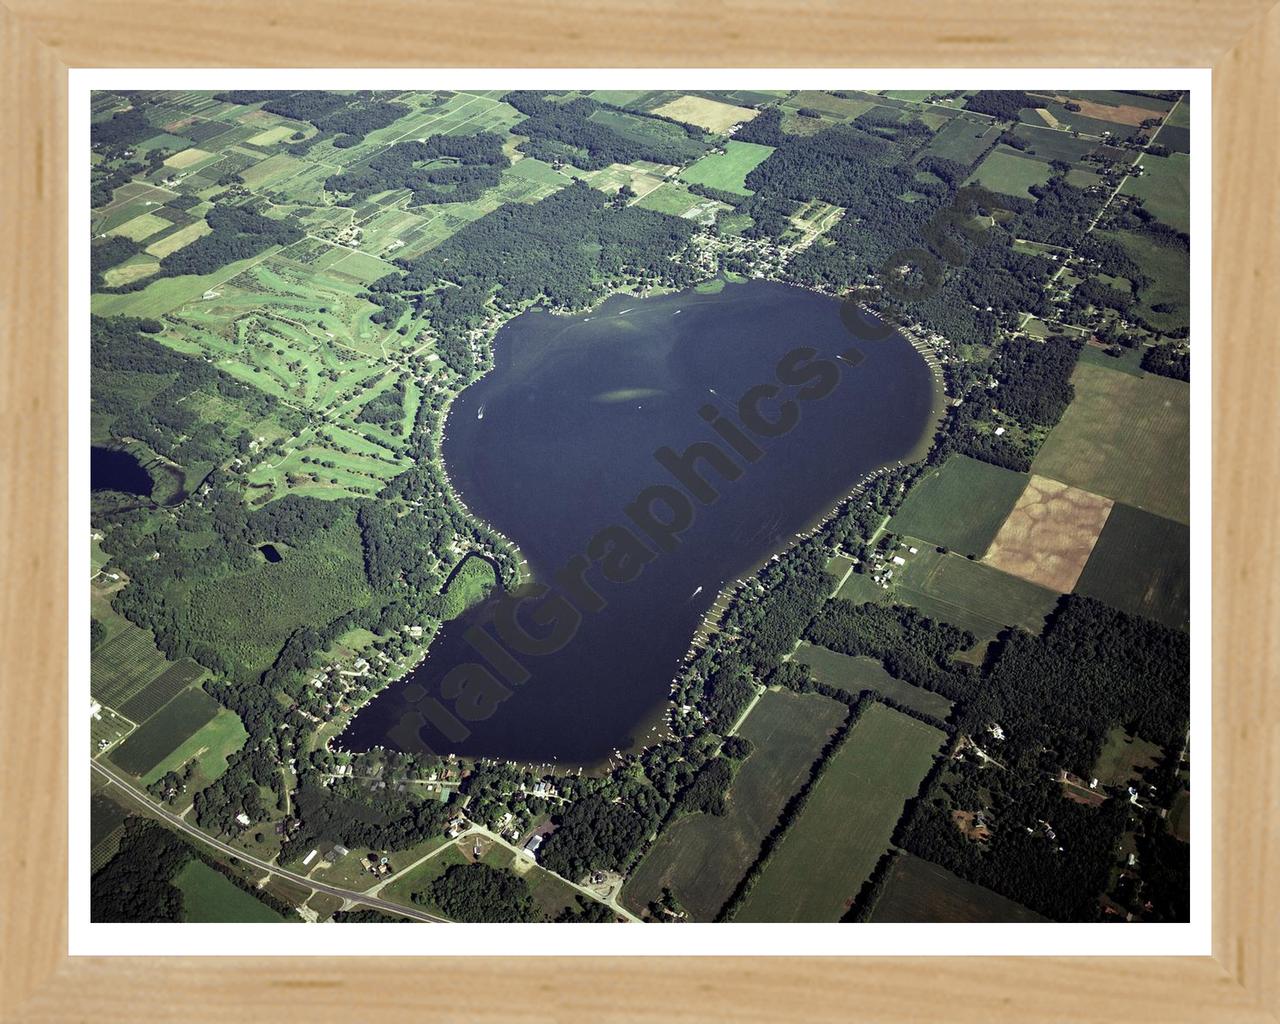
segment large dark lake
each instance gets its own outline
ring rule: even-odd
[[[529,635],[557,634],[593,598],[563,582],[565,565],[590,563],[584,579],[601,597],[604,608],[584,611],[571,639],[555,653],[531,653],[498,630],[493,601],[445,625],[421,666],[362,709],[341,738],[341,746],[359,751],[380,744],[399,749],[589,764],[646,739],[659,718],[679,661],[720,588],[765,560],[827,511],[867,472],[908,455],[932,424],[933,380],[923,358],[897,333],[881,340],[855,337],[842,321],[838,301],[777,283],[750,282],[711,295],[688,292],[646,300],[616,296],[592,314],[567,317],[532,311],[513,320],[497,335],[495,370],[461,394],[448,416],[444,453],[449,475],[470,508],[520,545],[536,581],[553,587],[551,596],[525,604],[518,620]],[[719,496],[707,504],[693,498],[654,454],[665,445],[680,454],[697,442],[714,442],[742,471],[737,480],[725,480],[703,459],[694,467]],[[757,387],[753,424],[778,437],[743,431],[735,435],[758,446],[754,463],[737,453],[708,420],[743,424],[738,401]],[[647,544],[651,560],[624,562],[621,528],[591,546],[598,532],[616,524]],[[692,512],[693,521],[661,550],[662,526],[678,512],[662,496]],[[648,492],[639,523],[625,510],[653,484],[676,489]],[[790,412],[799,415],[791,430],[767,425]]]

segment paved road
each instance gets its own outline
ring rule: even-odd
[[[393,915],[431,923],[451,923],[447,919],[359,892],[330,885],[310,879],[305,876],[251,856],[208,835],[179,816],[158,805],[140,793],[122,776],[94,760],[91,767],[171,826],[196,838],[207,845],[261,870],[316,891],[325,893],[359,904],[366,905]]]

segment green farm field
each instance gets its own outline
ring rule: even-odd
[[[226,923],[283,923],[283,919],[278,913],[231,882],[202,861],[192,858],[175,877],[174,882],[183,894],[183,919],[187,922]]]
[[[1185,524],[1189,522],[1189,468],[1190,426],[1189,389],[1187,383],[1156,375],[1136,376],[1081,362],[1072,375],[1077,396],[1047,438],[1034,463],[1033,472]]]
[[[748,173],[770,156],[773,150],[770,146],[729,140],[725,145],[725,152],[721,154],[711,154],[702,158],[682,172],[681,176],[685,181],[743,195],[753,194],[745,187],[744,180]]]
[[[938,865],[908,854],[897,854],[868,921],[875,923],[1027,923],[1044,922],[1045,918],[997,893],[962,879]]]
[[[117,709],[122,715],[136,723],[141,723],[158,711],[179,693],[205,674],[205,670],[194,662],[186,659],[171,666],[149,683],[138,693],[120,705]]]
[[[1167,157],[1144,155],[1141,160],[1142,176],[1127,178],[1121,191],[1139,197],[1148,211],[1164,223],[1182,232],[1190,232],[1189,177],[1190,158],[1187,154],[1173,153]]]
[[[945,738],[944,732],[873,701],[865,709],[815,785],[799,817],[782,838],[734,919],[743,922],[836,922],[843,916],[887,847],[907,800],[917,793]]]
[[[927,152],[940,158],[950,160],[969,167],[992,145],[1000,131],[989,123],[978,123],[967,117],[961,116],[955,118],[937,132],[927,146]]]
[[[850,656],[804,641],[792,656],[793,660],[810,666],[814,679],[852,694],[870,690],[922,713],[944,721],[951,712],[952,703],[944,697],[891,676],[875,658]]]
[[[190,760],[195,759],[198,778],[206,785],[217,779],[226,770],[228,757],[243,747],[248,735],[236,712],[221,707],[213,718],[195,732],[145,774],[141,781],[143,786],[149,786],[170,771],[177,771]],[[196,790],[194,785],[188,787],[189,792]]]
[[[1076,585],[1074,592],[1092,597],[1128,612],[1158,621],[1167,626],[1185,630],[1189,624],[1191,534],[1188,525],[1117,503],[1113,508]]]
[[[127,773],[140,777],[144,776],[159,762],[215,716],[220,706],[202,689],[189,689],[182,693],[127,737],[109,756],[112,762]]]
[[[623,904],[637,914],[668,887],[695,921],[712,921],[759,853],[760,846],[789,799],[800,789],[819,753],[846,714],[843,706],[820,695],[771,690],[765,692],[738,730],[755,748],[737,769],[726,799],[725,815],[687,814],[679,818],[660,836],[632,874],[623,891]]]
[[[888,526],[891,532],[920,539],[975,557],[982,556],[1027,484],[1027,476],[961,455],[952,455],[941,467],[928,473],[915,484]]]
[[[906,555],[907,564],[898,571],[894,592],[896,599],[913,606],[927,616],[968,630],[980,639],[991,639],[1008,626],[1017,626],[1037,634],[1042,630],[1045,618],[1056,606],[1059,596],[1056,592],[990,566],[953,553],[941,554],[931,548],[923,548],[915,555]]]
[[[991,190],[1019,198],[1032,198],[1029,189],[1033,186],[1044,185],[1053,173],[1047,163],[1021,154],[1014,150],[998,146],[981,163],[966,183],[980,185]]]

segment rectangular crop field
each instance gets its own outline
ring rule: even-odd
[[[839,922],[886,849],[907,800],[916,795],[945,738],[944,732],[878,703],[870,703],[813,788],[799,818],[790,825],[734,919],[740,921]]]
[[[1034,474],[1022,495],[997,534],[983,559],[983,563],[1043,587],[1065,594],[1073,589],[1111,510],[1113,499]]]
[[[895,595],[897,599],[913,606],[927,616],[968,630],[980,639],[991,639],[1008,626],[1017,626],[1036,634],[1043,628],[1045,618],[1060,599],[1058,593],[1029,581],[953,553],[941,554],[932,549],[924,549],[914,556],[907,555],[907,565],[899,570]]]
[[[205,670],[194,662],[185,659],[166,670],[118,708],[121,714],[137,723],[141,723],[159,710],[185,688],[204,674]]]
[[[1186,630],[1189,624],[1190,558],[1191,534],[1187,525],[1118,503],[1113,509],[1075,588],[1076,592],[1092,597],[1125,611],[1152,619],[1171,627]]]
[[[810,666],[814,679],[852,694],[870,690],[920,712],[945,721],[950,713],[952,705],[945,697],[891,676],[877,659],[845,655],[804,641],[792,656],[793,660]]]
[[[130,774],[141,777],[215,716],[220,706],[202,689],[189,689],[182,693],[136,730],[109,754],[111,762]]]
[[[890,532],[920,539],[969,555],[982,556],[1025,487],[1027,476],[961,455],[953,455],[939,468],[931,471],[917,481],[889,525]]]
[[[1046,440],[1033,466],[1033,471],[1182,523],[1189,523],[1189,463],[1190,429],[1189,390],[1187,383],[1155,375],[1140,377],[1081,362],[1072,374],[1077,396]]]
[[[898,854],[868,920],[875,923],[1031,923],[1046,921],[1040,915],[995,892],[962,879],[936,864],[907,854]]]
[[[774,826],[787,801],[801,788],[815,759],[845,716],[845,707],[820,695],[767,690],[738,730],[755,748],[737,769],[726,799],[725,815],[687,814],[677,819],[657,840],[628,880],[623,893],[623,903],[637,914],[669,887],[694,921],[712,921],[759,853],[761,843]]]
[[[752,143],[730,140],[725,145],[725,152],[705,156],[683,171],[681,177],[688,182],[743,195],[753,194],[744,184],[745,176],[773,153],[773,147]]]
[[[274,910],[234,884],[218,872],[200,860],[192,858],[175,877],[174,882],[183,894],[183,920],[187,922],[232,923],[283,923],[283,918]]]
[[[756,110],[698,96],[685,95],[653,109],[652,113],[659,114],[685,123],[697,125],[715,134],[722,134],[735,124],[749,121],[759,114]]]
[[[135,242],[139,242],[173,226],[170,222],[147,211],[136,216],[108,232],[108,234],[124,236]]]

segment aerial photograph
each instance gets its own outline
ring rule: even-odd
[[[89,884],[92,923],[1177,923],[1191,919],[1190,92],[1045,87],[1025,90],[94,90],[89,101],[90,320],[78,370],[90,378],[89,679],[72,715],[90,717]]]

